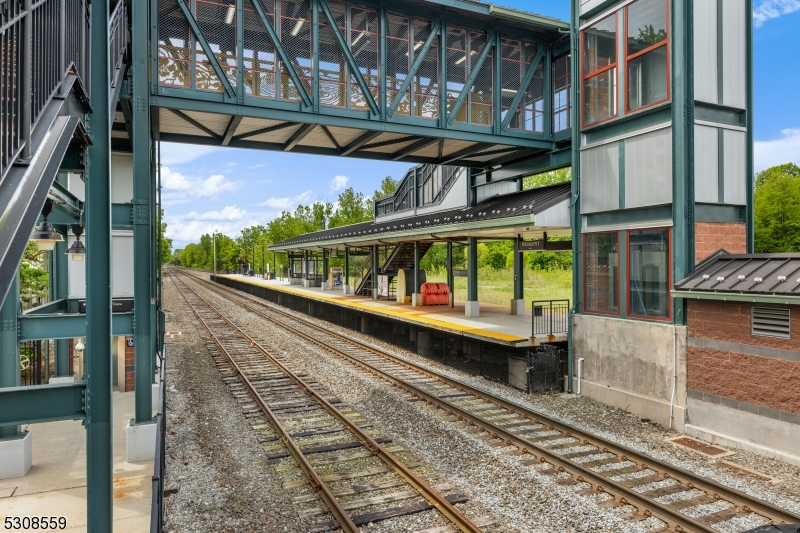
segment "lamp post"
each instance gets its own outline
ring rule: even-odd
[[[214,264],[213,269],[214,275],[216,278],[217,273],[217,269],[216,248],[216,229],[213,234],[213,256]]]

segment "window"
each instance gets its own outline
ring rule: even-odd
[[[753,306],[751,310],[751,334],[755,336],[763,336],[790,339],[791,327],[791,310],[788,308]]]
[[[582,32],[583,121],[583,125],[587,126],[616,117],[617,113],[617,39],[616,35],[617,25],[617,15],[615,13],[591,26]]]
[[[626,47],[627,94],[627,110],[632,111],[666,101],[670,98],[669,91],[669,57],[668,0],[638,0],[626,7],[627,42]]]
[[[653,229],[647,230],[629,231],[628,243],[629,315],[649,318],[666,319],[670,317],[670,309],[671,305],[669,289],[671,275],[670,268],[669,242],[670,234],[669,229]]]
[[[585,260],[585,311],[592,312],[615,314],[619,313],[619,235],[616,231],[611,233],[603,233],[587,234],[584,238]]]

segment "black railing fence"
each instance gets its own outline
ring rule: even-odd
[[[47,384],[52,372],[51,365],[51,342],[44,340],[35,340],[20,343],[20,385],[25,386]]]
[[[570,300],[542,300],[542,301],[532,301],[532,333],[533,337],[547,335],[551,336],[560,333],[568,333]]]
[[[165,384],[166,368],[165,359],[161,357],[160,361],[158,409],[156,419],[156,444],[154,460],[154,473],[152,479],[151,522],[150,533],[162,533],[163,529],[165,460],[166,436],[166,393]]]

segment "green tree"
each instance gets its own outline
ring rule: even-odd
[[[164,216],[164,210],[160,208],[160,214],[159,218],[160,224],[161,253],[162,263],[166,264],[172,261],[172,239],[166,237],[166,232],[167,224],[163,222]]]
[[[33,242],[29,242],[26,247],[20,266],[20,297],[26,307],[30,307],[35,300],[47,297],[49,292],[49,277],[45,261],[45,252],[39,251],[37,245]]]
[[[638,40],[645,42],[651,45],[664,41],[667,37],[667,33],[665,29],[660,29],[656,31],[653,25],[651,24],[639,29],[639,35]]]
[[[571,181],[572,177],[571,167],[568,167],[523,178],[523,190],[542,187]]]
[[[373,219],[373,212],[363,193],[356,192],[351,186],[338,195],[338,204],[336,210],[330,219],[329,227],[332,228],[368,221]]]
[[[790,163],[769,168],[758,174],[755,182],[754,205],[754,232],[756,253],[785,253],[800,252],[800,167]]]
[[[394,180],[391,176],[387,176],[381,181],[379,189],[374,192],[373,198],[376,200],[385,197],[394,193],[397,188],[399,184],[399,180]]]

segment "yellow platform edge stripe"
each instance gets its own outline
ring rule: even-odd
[[[301,296],[311,299],[362,310],[375,314],[379,314],[391,316],[414,322],[418,322],[435,326],[440,329],[456,333],[468,334],[496,339],[509,343],[525,342],[531,339],[508,334],[489,331],[479,328],[471,328],[450,322],[407,314],[402,312],[389,309],[377,309],[371,306],[324,295],[312,293],[286,286],[277,286],[267,285],[245,279],[231,277],[227,275],[218,275],[217,277],[272,290],[276,290]]]

